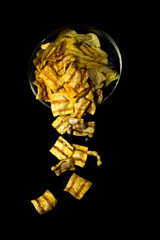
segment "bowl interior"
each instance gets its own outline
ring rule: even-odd
[[[35,79],[35,75],[34,73],[36,69],[33,63],[33,60],[36,56],[37,51],[40,50],[40,46],[45,43],[54,41],[57,37],[59,33],[65,29],[72,29],[76,31],[78,33],[85,33],[83,34],[90,33],[95,33],[98,37],[100,40],[102,50],[106,51],[108,53],[109,57],[109,61],[112,61],[113,65],[119,74],[119,78],[115,81],[111,82],[111,83],[107,88],[103,88],[103,95],[104,97],[102,103],[112,94],[116,87],[119,81],[122,70],[122,61],[121,54],[117,45],[114,41],[108,34],[101,30],[97,28],[92,26],[82,25],[68,25],[70,26],[63,27],[56,30],[51,33],[42,40],[36,47],[32,54],[29,64],[28,72],[29,82],[34,95],[36,96],[37,94],[37,88],[34,84],[33,86],[33,82]],[[40,100],[41,103],[50,108],[50,103]]]

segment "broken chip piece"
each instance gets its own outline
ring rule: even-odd
[[[75,198],[80,200],[89,189],[91,187],[92,183],[89,181],[81,177],[74,173],[73,173],[68,182],[64,190],[65,191],[69,192],[69,193],[75,197]]]
[[[65,134],[67,132],[69,135],[73,129],[73,135],[78,136],[90,136],[88,137],[92,138],[95,130],[95,122],[93,121],[89,122],[85,122],[82,118],[80,119],[68,116],[58,116],[54,122],[53,121],[52,126],[61,134]]]
[[[55,207],[58,201],[54,196],[49,190],[46,190],[44,194],[38,198],[36,199],[31,200],[31,202],[39,214],[41,215],[50,211]]]
[[[78,136],[90,136],[88,137],[92,138],[95,130],[95,122],[93,121],[89,121],[91,122],[86,122],[82,123],[80,122],[77,124],[73,126],[73,135]]]
[[[82,167],[84,167],[86,162],[87,158],[88,147],[83,146],[76,144],[72,144],[73,148],[74,146],[74,151],[71,157],[74,161],[75,165]]]
[[[69,158],[70,158],[73,153],[74,149],[61,135],[57,140],[54,145],[50,150],[51,153],[56,156],[59,160],[63,160]]]
[[[58,176],[62,173],[71,170],[69,171],[74,171],[75,169],[74,162],[75,161],[71,158],[63,160],[62,160],[57,164],[56,165],[51,167],[51,170],[54,171],[57,176]]]
[[[88,154],[88,155],[97,157],[97,166],[100,166],[102,163],[100,155],[99,156],[98,152],[94,151],[91,151],[91,150],[87,152]]]

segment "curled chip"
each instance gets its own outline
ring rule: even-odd
[[[62,136],[60,136],[54,145],[50,150],[51,153],[56,156],[59,160],[63,160],[69,158],[70,158],[73,153],[74,149]]]
[[[69,193],[75,197],[75,198],[80,200],[89,189],[91,187],[92,183],[89,181],[81,177],[74,173],[73,173],[68,182],[64,190],[65,191],[69,192]]]
[[[99,156],[98,152],[94,151],[91,151],[91,150],[87,152],[88,154],[88,155],[97,157],[97,166],[100,166],[102,163],[100,155]]]
[[[38,213],[41,215],[50,211],[55,207],[58,201],[54,196],[49,190],[46,190],[44,194],[38,198],[36,199],[31,200],[31,202],[34,206]]]
[[[74,171],[75,169],[74,163],[73,159],[70,158],[70,159],[61,160],[57,165],[53,166],[52,166],[51,170],[54,171],[57,176],[58,176],[62,173],[71,170],[69,171]]]

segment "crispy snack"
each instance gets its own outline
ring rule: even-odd
[[[53,127],[61,134],[65,134],[67,132],[69,135],[73,129],[73,135],[78,136],[90,136],[88,137],[92,138],[95,130],[95,123],[94,121],[86,122],[81,117],[81,119],[73,117],[67,116],[60,116],[56,118],[52,124]]]
[[[72,144],[73,148],[74,146],[74,151],[71,157],[74,161],[74,164],[81,167],[84,167],[87,159],[88,147],[82,146],[76,144]]]
[[[100,155],[99,156],[98,152],[94,151],[89,150],[91,151],[86,152],[89,154],[87,155],[94,156],[97,158],[97,166],[100,166],[102,163]]]
[[[66,133],[66,132],[70,134],[71,132],[71,126],[69,122],[69,117],[67,116],[59,116],[56,118],[57,119],[53,121],[52,125],[58,132],[58,133],[62,134],[62,135]]]
[[[60,160],[62,160],[70,158],[73,153],[74,149],[62,136],[60,136],[54,145],[50,150],[50,152],[54,155]]]
[[[57,165],[53,166],[52,166],[51,170],[54,171],[57,176],[58,176],[62,173],[71,170],[69,171],[73,171],[75,170],[74,161],[72,158],[68,158],[70,159],[61,160]]]
[[[52,94],[51,101],[51,109],[54,117],[55,117],[59,115],[67,115],[73,113],[74,109],[73,111],[73,103],[71,102],[66,98],[59,92],[55,92]]]
[[[77,199],[79,199],[80,200],[89,189],[91,187],[92,183],[89,181],[81,177],[74,173],[73,173],[68,182],[64,190],[65,191],[67,191]]]
[[[75,169],[75,165],[80,167],[84,168],[85,165],[88,157],[88,155],[95,156],[97,159],[97,166],[100,166],[102,163],[100,155],[96,151],[92,151],[88,150],[88,147],[76,144],[72,144],[72,146],[62,137],[60,136],[54,145],[51,149],[50,152],[60,160],[61,161],[57,164],[51,167],[51,170],[54,171],[57,176],[58,176],[62,173],[69,170],[74,171]]]
[[[38,88],[36,99],[50,102],[52,112],[54,117],[59,116],[68,116],[81,119],[87,111],[90,114],[94,115],[98,104],[103,100],[103,87],[107,87],[112,81],[117,80],[119,76],[114,67],[108,65],[108,54],[101,49],[100,42],[97,36],[93,33],[83,34],[78,34],[75,30],[68,29],[61,32],[55,40],[55,41],[41,45],[41,50],[37,51],[36,58],[32,61],[37,69],[35,72],[35,81],[33,82]],[[79,135],[78,130],[73,132],[74,135]],[[85,136],[88,134],[83,132],[79,136]],[[92,136],[94,134],[89,132],[88,136]]]
[[[38,198],[36,199],[31,200],[31,202],[34,206],[38,213],[41,215],[50,211],[55,207],[58,202],[58,201],[54,196],[49,190],[46,190],[44,194]]]

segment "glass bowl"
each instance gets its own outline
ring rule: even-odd
[[[36,47],[33,52],[29,62],[28,73],[29,82],[34,95],[36,96],[37,94],[37,87],[32,83],[35,79],[35,73],[34,73],[36,69],[33,63],[33,60],[36,56],[37,51],[41,49],[41,45],[48,42],[53,42],[57,37],[60,32],[66,29],[72,29],[76,31],[78,33],[85,34],[89,33],[93,33],[97,35],[100,41],[101,47],[101,49],[107,52],[109,56],[108,58],[110,63],[111,61],[113,65],[119,74],[119,78],[115,81],[111,82],[109,86],[105,88],[103,88],[103,99],[102,103],[113,93],[119,82],[122,70],[122,59],[120,51],[117,45],[113,39],[106,33],[102,30],[96,27],[85,25],[68,25],[70,26],[63,27],[56,30],[52,32],[41,41]],[[42,100],[38,100],[45,105],[45,106],[50,108],[50,103]]]

